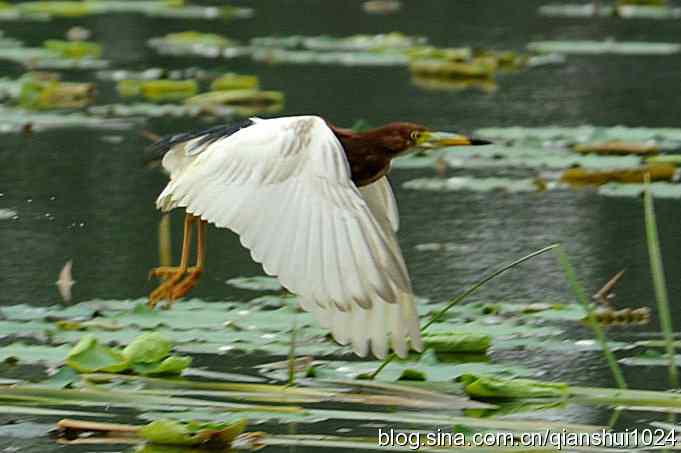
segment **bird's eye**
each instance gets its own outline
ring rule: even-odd
[[[419,139],[421,135],[422,134],[418,131],[412,131],[410,134],[410,138],[412,142],[418,142]]]

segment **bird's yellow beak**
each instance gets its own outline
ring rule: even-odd
[[[452,133],[424,131],[419,136],[415,145],[420,148],[434,149],[457,146],[474,146],[492,144],[489,141],[472,138],[462,135]]]

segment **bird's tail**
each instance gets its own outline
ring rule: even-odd
[[[351,344],[354,352],[358,355],[363,357],[367,355],[369,351],[377,358],[385,358],[390,346],[399,357],[404,358],[408,353],[410,348],[420,352],[423,348],[421,336],[419,319],[413,294],[402,292],[397,302],[391,303],[375,301],[370,308],[366,309],[356,304],[351,304],[346,311],[340,310],[336,304],[330,304],[326,307],[322,307],[313,301],[301,299],[301,306],[316,317],[323,327],[330,329],[335,340],[342,345]]]

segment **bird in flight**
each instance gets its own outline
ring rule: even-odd
[[[376,357],[384,357],[390,346],[399,357],[405,357],[409,349],[422,350],[420,327],[410,279],[396,236],[399,220],[395,198],[386,176],[393,158],[415,150],[489,143],[456,134],[429,131],[425,126],[405,122],[393,123],[361,133],[337,127],[316,116],[296,116],[270,119],[253,118],[236,124],[164,137],[150,147],[151,159],[161,160],[163,168],[170,174],[170,181],[157,199],[156,206],[164,212],[183,207],[186,212],[180,266],[152,268],[151,274],[165,280],[148,297],[152,308],[161,300],[175,301],[189,292],[204,271],[206,223],[234,231],[266,273],[277,277],[283,286],[298,297],[303,309],[312,313],[340,344],[351,344],[355,353],[365,357],[370,350]],[[194,223],[197,228],[196,264],[189,266],[191,239]]]
[[[60,271],[58,279],[55,283],[61,296],[63,301],[67,303],[71,301],[72,297],[72,286],[76,283],[72,277],[72,260],[68,260]]]

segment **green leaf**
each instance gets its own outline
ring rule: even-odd
[[[72,368],[68,366],[64,366],[59,368],[57,372],[53,374],[47,379],[40,383],[42,386],[56,388],[65,388],[69,387],[74,383],[80,381],[80,377],[76,371]]]
[[[21,343],[14,343],[0,348],[0,360],[4,361],[11,360],[15,360],[21,363],[31,364],[40,363],[48,365],[55,365],[61,363],[71,347],[67,346],[28,345]]]
[[[194,446],[209,443],[213,446],[229,446],[234,438],[235,438],[244,431],[247,425],[247,419],[242,419],[230,424],[204,424],[196,422],[184,423],[166,419],[154,421],[140,429],[138,433],[141,437],[153,443],[184,446]]]
[[[138,337],[131,343],[123,349],[122,353],[127,359],[129,363],[134,364],[142,363],[143,364],[149,364],[161,361],[169,355],[173,346],[171,340],[159,333],[154,332],[144,334]]]
[[[119,372],[129,368],[129,362],[125,355],[109,347],[99,344],[98,340],[92,335],[86,335],[69,353],[66,359],[66,364],[72,368],[82,373],[99,372]]]
[[[277,279],[272,277],[258,276],[253,276],[251,277],[241,277],[229,279],[226,283],[237,288],[258,291],[281,291],[283,288]]]
[[[476,398],[486,398],[491,399],[495,398],[504,399],[529,398],[562,398],[570,395],[570,387],[564,383],[548,383],[532,379],[504,378],[486,375],[470,374],[464,374],[459,378],[460,382],[464,383],[464,391],[470,396]]]
[[[595,41],[583,40],[585,41],[552,41],[532,42],[527,45],[529,51],[543,53],[582,54],[586,55],[605,54],[638,55],[666,55],[675,54],[681,52],[681,45],[676,43],[650,42],[617,42],[613,40]]]
[[[158,363],[141,363],[133,364],[132,368],[134,372],[143,375],[168,375],[179,374],[191,365],[192,358],[188,356],[171,356]]]
[[[464,362],[456,363],[440,362],[432,350],[426,350],[417,361],[402,361],[394,360],[377,376],[378,380],[387,381],[410,380],[426,380],[430,382],[451,382],[462,374],[472,373],[513,376],[528,376],[532,374],[530,370],[517,366],[484,362]],[[335,361],[315,366],[316,378],[323,379],[361,379],[374,371],[381,362],[374,361],[366,362],[348,362]]]
[[[443,332],[432,334],[428,333],[423,336],[423,341],[425,346],[438,352],[465,353],[484,353],[488,350],[492,343],[492,336],[482,333],[465,333],[453,331],[448,333]]]

